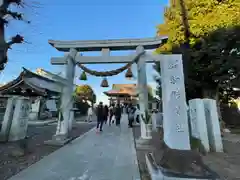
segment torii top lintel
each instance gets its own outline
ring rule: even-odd
[[[145,50],[155,49],[157,48],[166,41],[168,37],[164,36],[160,37],[149,38],[133,39],[122,39],[102,40],[92,40],[72,41],[68,41],[48,40],[49,44],[56,48],[57,50],[67,52],[71,49],[73,48],[80,52],[93,51],[100,51],[105,48],[107,48],[110,50],[134,50],[139,46],[143,46]]]

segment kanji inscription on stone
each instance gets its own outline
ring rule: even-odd
[[[175,89],[177,90],[173,90],[171,93],[171,97],[174,97],[175,99],[179,99],[181,95],[179,91],[179,89]]]
[[[184,132],[184,130],[183,125],[179,124],[177,124],[176,127],[176,131],[179,132]]]
[[[180,109],[181,111],[180,106],[176,106],[174,109],[175,115],[176,113],[179,117],[180,115]]]
[[[169,69],[176,69],[177,68],[179,63],[178,60],[174,60],[174,61],[169,63],[168,68]]]
[[[194,108],[190,108],[190,113],[191,123],[192,135],[197,138],[199,138],[198,130],[197,123],[197,110]]]
[[[175,84],[179,82],[180,81],[180,77],[175,76],[171,76],[170,78],[170,82],[171,84]]]
[[[24,105],[24,103],[21,107],[21,115],[19,121],[20,119],[20,127],[24,127],[26,125],[28,114],[29,108],[27,104]]]

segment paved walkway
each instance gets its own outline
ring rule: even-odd
[[[132,130],[127,127],[126,115],[122,120],[121,127],[111,126],[105,125],[101,134],[96,134],[95,129],[90,131],[83,136],[73,141],[69,144],[51,154],[10,179],[11,180],[140,180],[140,177],[137,162],[136,153],[134,145]]]

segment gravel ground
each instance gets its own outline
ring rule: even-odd
[[[55,133],[56,129],[56,124],[51,124],[53,125],[39,126],[29,126],[27,135],[29,136],[28,143],[28,153],[27,153],[23,156],[17,157],[12,155],[14,151],[15,151],[20,148],[19,147],[17,143],[1,143],[0,146],[0,180],[6,180],[12,176],[43,158],[43,157],[48,155],[54,151],[60,148],[61,147],[56,147],[45,145],[44,146],[44,141],[49,140],[50,140]],[[76,138],[88,131],[95,126],[93,125],[95,124],[87,124],[80,123],[82,124],[76,124],[73,129],[70,135],[71,137]]]
[[[203,160],[206,165],[207,165],[213,170],[220,176],[221,180],[240,180],[240,135],[239,138],[239,143],[233,142],[223,140],[224,149],[225,153],[210,153],[205,156],[203,156]],[[146,144],[149,148],[142,148],[138,146],[137,145],[136,140],[138,140],[140,136],[140,127],[137,127],[133,128],[133,133],[135,140],[137,155],[139,166],[141,177],[142,180],[151,180],[151,179],[148,172],[145,160],[145,154],[148,152],[153,152],[154,148],[150,146],[152,145],[152,141]]]
[[[226,152],[222,153],[210,153],[206,156],[203,157],[205,164],[206,164],[213,170],[218,173],[221,179],[222,180],[240,180],[240,142],[236,143],[237,142],[231,142],[223,140],[224,151]],[[240,141],[240,136],[239,139]]]

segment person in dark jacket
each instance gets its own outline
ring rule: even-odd
[[[100,102],[97,108],[97,132],[98,130],[102,131],[103,124],[104,120],[104,109],[103,104],[104,103]]]
[[[109,111],[107,104],[106,106],[105,104],[103,112],[103,117],[105,124],[107,123]]]
[[[115,112],[116,122],[116,126],[119,126],[120,124],[120,123],[122,112],[121,108],[119,104],[117,104],[115,108]]]

